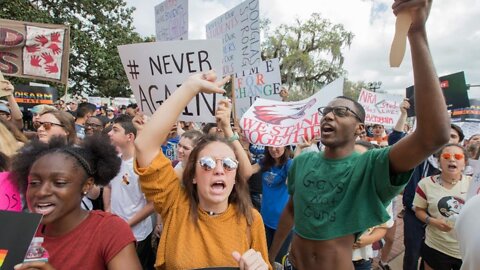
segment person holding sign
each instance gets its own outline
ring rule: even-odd
[[[355,139],[364,129],[365,111],[359,103],[345,97],[334,98],[326,107],[319,108],[319,112],[322,116],[320,123],[321,127],[321,141],[326,150],[321,153],[305,153],[295,158],[288,175],[288,186],[291,197],[281,217],[269,254],[270,261],[273,261],[282,243],[295,224],[290,254],[285,261],[291,264],[290,269],[353,269],[352,261],[344,259],[352,257],[352,247],[358,237],[367,229],[387,221],[389,217],[384,207],[403,189],[409,179],[413,168],[449,141],[449,117],[444,99],[429,51],[425,26],[431,6],[431,0],[396,0],[392,7],[395,15],[406,13],[412,20],[408,35],[411,48],[415,90],[417,127],[414,132],[391,147],[376,149],[360,154],[354,152]]]
[[[90,269],[107,269],[112,270],[129,269],[136,270],[141,268],[135,249],[135,239],[130,228],[127,223],[117,216],[101,211],[86,211],[81,208],[81,203],[82,198],[94,184],[105,185],[119,172],[120,160],[116,155],[115,149],[107,139],[99,137],[89,137],[80,144],[75,146],[68,144],[62,137],[54,137],[47,143],[38,140],[34,140],[23,148],[20,154],[15,157],[12,170],[17,180],[17,184],[23,189],[28,206],[31,212],[42,214],[43,219],[35,236],[44,238],[43,246],[49,253],[48,262],[29,262],[15,266],[15,270]]]
[[[184,169],[182,181],[181,182],[170,162],[159,149],[159,145],[166,139],[171,128],[187,103],[199,93],[225,93],[220,87],[227,82],[228,77],[216,83],[216,73],[211,71],[207,73],[192,75],[160,106],[145,125],[135,141],[136,151],[135,171],[139,174],[141,186],[148,200],[153,202],[164,223],[156,263],[157,269],[185,269],[213,267],[240,267],[240,269],[269,269],[264,226],[260,214],[252,209],[246,180],[240,177],[240,171],[249,167],[248,157],[230,128],[224,127],[222,120],[220,124],[228,140],[210,136],[200,139],[191,153]],[[225,115],[230,116],[229,102],[222,102],[216,115],[217,119]],[[246,160],[247,167],[242,160]]]

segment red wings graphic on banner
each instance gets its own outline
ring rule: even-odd
[[[306,103],[292,104],[286,104],[262,106],[254,106],[255,110],[253,112],[257,119],[271,124],[278,125],[284,120],[289,119],[298,119],[304,116],[307,109],[311,107],[316,103],[316,99],[314,98]]]

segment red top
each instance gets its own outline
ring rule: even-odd
[[[49,263],[58,270],[85,269],[107,269],[107,264],[113,258],[125,247],[129,244],[135,241],[132,231],[126,222],[117,216],[101,211],[91,211],[86,219],[74,229],[66,235],[58,237],[50,237],[46,236],[41,233],[43,226],[41,226],[37,232],[36,236],[44,237],[44,243],[41,245],[49,252]]]

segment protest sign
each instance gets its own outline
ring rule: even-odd
[[[14,269],[14,266],[23,262],[26,253],[34,235],[42,218],[43,215],[23,212],[0,211],[0,222],[1,226],[0,235],[0,269]]]
[[[221,40],[197,40],[195,41],[171,41],[125,45],[118,47],[122,63],[128,78],[137,103],[140,108],[145,114],[149,115],[153,114],[158,107],[192,74],[212,70],[221,70]],[[214,117],[217,104],[222,95],[217,95],[200,93],[194,98],[184,110],[180,116],[180,120],[198,122],[216,122]]]
[[[278,58],[273,59],[261,62],[259,66],[245,70],[236,74],[235,77],[235,105],[237,118],[240,119],[244,113],[248,110],[255,100],[257,98],[263,98],[273,100],[282,100],[279,95],[281,83],[281,78]]]
[[[29,108],[39,104],[53,105],[58,98],[58,93],[56,88],[50,87],[44,87],[25,85],[15,85],[14,88],[15,88],[14,95],[16,101],[20,106]]]
[[[166,0],[156,6],[155,7],[155,17],[156,39],[158,41],[181,40],[188,40],[188,0]]]
[[[88,98],[88,102],[93,104],[97,106],[98,107],[100,107],[102,105],[102,101],[101,97],[97,97],[89,96]]]
[[[240,72],[249,68],[259,65],[261,61],[260,38],[259,15],[259,0],[247,0],[238,5],[212,21],[206,25],[206,33],[207,39],[221,39],[223,44],[223,68],[222,70],[224,75],[232,74],[236,72]]]
[[[37,79],[59,82],[66,84],[68,76],[69,36],[69,27],[64,25],[44,24],[0,19],[0,36],[9,37],[0,39],[0,60],[3,64],[0,68],[4,75]]]
[[[469,101],[470,103],[470,107],[466,108],[456,109],[452,110],[451,117],[452,118],[452,122],[474,122],[479,123],[480,121],[480,99],[470,99]]]
[[[404,99],[402,96],[380,93],[373,92],[362,89],[358,99],[358,102],[364,107],[366,115],[365,116],[365,123],[370,124],[380,124],[389,127],[393,127],[397,122],[400,115],[400,104]]]
[[[456,73],[440,77],[439,78],[443,94],[445,98],[448,110],[456,109],[461,108],[465,108],[470,106],[467,90],[468,88],[466,84],[464,72]],[[410,105],[410,109],[407,110],[408,117],[415,116],[415,107],[414,90],[414,86],[411,86],[406,89],[406,96],[409,100]]]
[[[15,211],[19,212],[22,208],[22,203],[20,195],[17,187],[13,184],[11,178],[14,176],[7,172],[0,172],[0,210]]]
[[[325,106],[334,98],[343,94],[343,78],[340,78],[325,87],[312,96],[301,101],[293,102],[284,102],[258,98],[250,108],[243,116],[240,121],[240,125],[245,136],[253,144],[280,147],[280,146],[293,145],[303,142],[303,138],[313,138],[320,134],[320,117],[318,113],[318,107]]]

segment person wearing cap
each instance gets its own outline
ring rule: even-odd
[[[0,90],[4,92],[5,95],[7,100],[7,104],[2,104],[6,106],[6,110],[4,106],[1,111],[3,112],[5,118],[13,123],[21,130],[23,127],[23,115],[14,97],[14,87],[9,80],[1,80],[0,83]]]
[[[106,112],[107,110],[107,117],[109,121],[109,122],[113,122],[115,117],[114,111],[115,111],[114,107],[110,106],[108,106]]]
[[[424,178],[432,175],[439,174],[437,158],[432,155],[415,168],[409,181],[404,190],[402,200],[404,208],[404,214],[403,218],[404,224],[404,231],[409,233],[404,234],[404,240],[405,250],[403,264],[403,270],[417,269],[422,245],[425,234],[425,224],[417,218],[413,209],[413,202],[419,181]],[[403,127],[406,122],[407,114],[406,107],[407,109],[410,105],[407,100],[403,100],[401,107],[401,115],[396,125],[388,138],[389,146],[394,144],[407,135]],[[450,138],[449,143],[459,144],[464,138],[464,134],[461,128],[454,124],[450,124]],[[386,262],[380,262],[379,265],[381,269],[391,269]]]

